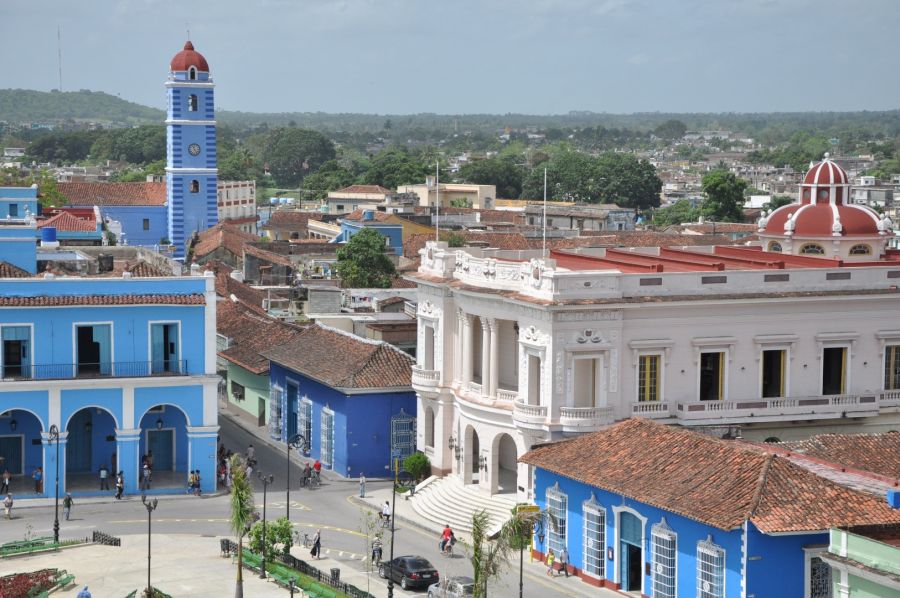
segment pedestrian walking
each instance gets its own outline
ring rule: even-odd
[[[201,480],[200,469],[195,470],[194,477],[194,484],[193,491],[194,495],[199,497],[201,494]]]
[[[32,476],[34,481],[35,493],[41,494],[42,490],[42,478],[43,476],[41,467],[37,467],[34,471]]]
[[[123,495],[124,489],[124,476],[122,470],[117,474],[116,481],[116,490],[115,499],[121,499]]]
[[[317,559],[321,558],[320,554],[321,550],[321,530],[317,530],[317,531],[313,539],[313,543],[311,551],[311,555]]]
[[[109,491],[109,471],[106,465],[102,464],[99,470],[100,488],[101,491],[105,490]]]
[[[3,503],[5,514],[7,519],[11,519],[11,513],[13,506],[13,500],[12,495],[8,493]]]
[[[92,596],[88,589],[88,586],[84,586],[82,590],[80,591],[76,597],[77,598],[92,598]]]
[[[150,482],[151,470],[146,460],[143,466],[142,471],[141,483],[140,488],[142,491],[150,489]]]
[[[548,554],[546,559],[547,569],[547,576],[554,576],[554,564],[555,558],[552,549],[548,549]]]
[[[561,566],[561,570],[565,573],[565,577],[569,577],[568,567],[569,559],[567,548],[563,546],[559,553],[559,562]]]
[[[359,497],[364,499],[366,488],[366,479],[364,474],[360,472],[359,481]]]
[[[380,563],[382,558],[383,550],[383,544],[380,533],[376,535],[372,543],[372,549],[371,562],[376,565]]]
[[[9,492],[9,488],[11,477],[11,475],[8,469],[5,469],[2,476],[2,480],[0,480],[0,494],[4,494]]]
[[[69,521],[72,508],[74,502],[71,494],[67,493],[63,501],[64,512],[65,520]]]

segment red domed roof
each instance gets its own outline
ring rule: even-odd
[[[826,153],[824,159],[820,162],[812,166],[806,174],[803,185],[850,185],[849,178],[845,170],[835,163],[831,161],[828,153]]]
[[[193,65],[198,71],[209,72],[209,67],[207,62],[203,55],[195,51],[191,42],[187,41],[183,47],[185,48],[174,56],[170,64],[170,71],[187,71]]]
[[[869,208],[865,206],[822,203],[811,203],[807,204],[793,204],[780,207],[766,217],[765,234],[782,235],[792,232],[795,237],[819,237],[837,235],[841,236],[856,235],[878,235],[882,233],[879,215]]]

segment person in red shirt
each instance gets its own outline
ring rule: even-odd
[[[313,468],[317,473],[320,473],[321,471],[322,466],[321,462],[317,459],[314,463]]]
[[[441,535],[440,549],[443,554],[447,551],[448,545],[451,541],[453,534],[451,527],[447,523]]]

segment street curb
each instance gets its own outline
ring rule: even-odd
[[[124,497],[118,500],[113,497],[106,498],[102,496],[92,497],[80,497],[75,505],[88,505],[109,504],[125,502],[139,501],[142,493],[135,493],[122,496]],[[21,499],[16,499],[14,506],[15,510],[23,509],[46,508],[50,508],[54,507],[55,500],[53,496],[49,498]],[[148,498],[152,494],[153,498],[157,498],[161,501],[180,499],[197,499],[198,497],[184,493],[170,494],[154,494],[152,491],[147,493]],[[224,491],[217,491],[214,493],[206,493],[201,495],[199,499],[213,498],[230,494]],[[32,502],[25,503],[25,501],[36,501]]]
[[[423,523],[404,516],[394,514],[395,519],[417,528],[422,531],[432,534],[440,534],[443,529],[439,527],[430,527]],[[358,506],[367,508],[374,511],[379,511],[378,507],[367,502],[363,499],[356,496],[351,496],[349,500]]]

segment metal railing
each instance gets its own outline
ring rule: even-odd
[[[112,546],[121,546],[121,539],[117,537],[98,531],[94,531],[92,535],[92,543],[97,544]]]
[[[0,378],[4,381],[15,381],[67,379],[89,379],[113,377],[160,377],[189,375],[187,360],[173,360],[159,361],[104,362],[96,363],[86,362],[71,364],[45,364],[12,366],[8,365],[0,369]]]

